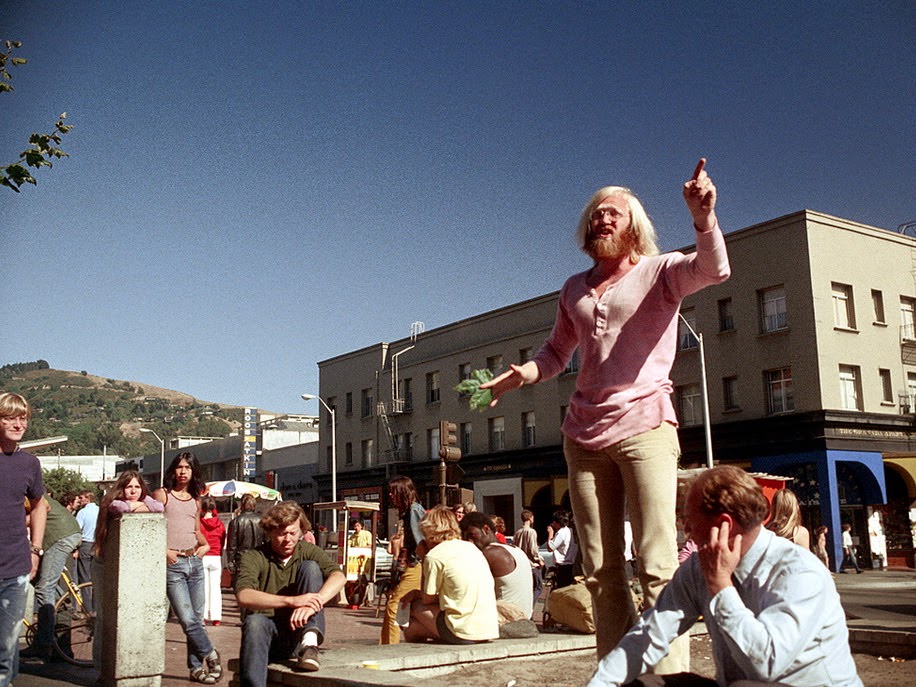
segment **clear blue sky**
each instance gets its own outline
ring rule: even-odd
[[[52,366],[173,388],[205,400],[289,412],[316,412],[298,396],[318,388],[317,362],[370,344],[406,337],[413,320],[434,327],[558,289],[569,274],[589,267],[571,239],[577,214],[592,191],[609,183],[631,186],[643,200],[667,250],[694,242],[679,190],[702,154],[719,189],[718,215],[726,232],[806,208],[889,229],[914,218],[914,33],[916,6],[911,2],[568,2],[181,2],[0,0],[0,38],[19,39],[28,65],[13,70],[14,93],[0,95],[0,162],[11,163],[32,131],[47,130],[62,110],[74,128],[63,146],[71,154],[20,194],[0,188],[0,240],[5,301],[0,364],[46,358]]]

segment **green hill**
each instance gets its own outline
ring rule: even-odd
[[[33,439],[67,434],[69,441],[61,446],[62,452],[72,455],[91,455],[106,452],[124,457],[135,457],[158,449],[158,443],[152,435],[139,433],[139,427],[154,429],[161,437],[190,436],[222,437],[241,428],[243,409],[239,407],[205,402],[183,393],[146,384],[100,377],[88,373],[52,369],[46,361],[10,364],[0,367],[0,390],[18,393],[24,396],[34,409],[26,439]]]

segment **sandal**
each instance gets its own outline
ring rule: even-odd
[[[222,670],[219,652],[214,648],[210,654],[204,660],[208,673],[214,678],[214,681],[218,681],[222,676]]]
[[[210,685],[215,684],[216,678],[212,675],[203,667],[194,668],[190,673],[190,681]]]

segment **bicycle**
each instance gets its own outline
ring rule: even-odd
[[[75,585],[66,568],[62,572],[59,584],[65,590],[55,605],[55,623],[52,647],[56,656],[72,664],[80,666],[91,666],[93,662],[93,646],[95,631],[95,614],[87,610],[83,596],[84,591],[91,590],[92,581]],[[25,639],[27,646],[31,646],[36,638],[37,624],[32,618],[25,618],[23,622],[25,629]]]

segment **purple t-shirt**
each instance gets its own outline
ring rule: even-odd
[[[24,498],[35,499],[45,494],[40,463],[36,457],[19,450],[11,454],[0,453],[0,471],[3,475],[0,481],[0,530],[3,534],[0,538],[0,579],[8,579],[27,574],[31,571],[31,558],[25,521]]]

